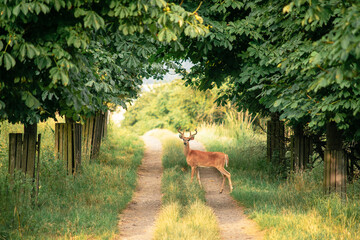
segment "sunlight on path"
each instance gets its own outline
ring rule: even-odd
[[[161,202],[161,185],[162,165],[161,161],[162,153],[162,149],[160,141],[156,138],[145,134],[143,137],[146,147],[144,157],[138,171],[138,180],[136,190],[132,200],[120,216],[119,228],[120,236],[118,236],[114,239],[133,240],[148,240],[152,239],[154,228],[155,220],[160,210]]]
[[[229,188],[227,180],[226,182],[223,193],[219,194],[220,187],[222,182],[222,177],[218,170],[214,168],[200,168],[200,176],[202,184],[206,193],[206,199],[207,203],[213,210],[218,220],[222,239],[236,239],[240,240],[245,239],[263,239],[262,233],[258,229],[255,223],[247,218],[243,211],[229,194]],[[192,141],[190,147],[191,149],[204,151],[204,146],[200,143],[196,141]],[[240,186],[234,186],[235,188]]]

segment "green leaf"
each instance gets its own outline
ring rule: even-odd
[[[346,50],[348,48],[350,41],[350,40],[349,36],[346,36],[342,39],[341,44],[342,48]]]
[[[336,123],[340,123],[343,119],[343,118],[342,114],[336,113],[335,117],[334,118],[334,119]]]
[[[37,98],[36,98],[28,91],[24,91],[26,92],[22,92],[22,100],[25,101],[26,106],[30,108],[37,108],[41,105]]]
[[[84,19],[84,26],[87,27],[91,28],[92,27],[96,30],[97,30],[101,27],[104,27],[105,25],[104,19],[95,12],[93,11],[89,11],[88,13],[87,11],[86,17]]]
[[[67,86],[69,82],[69,78],[67,74],[66,75],[65,71],[61,71],[61,79],[64,86]]]
[[[164,28],[159,32],[158,37],[159,41],[163,41],[165,36],[165,32],[167,28]]]
[[[50,76],[52,79],[52,81],[55,85],[60,79],[64,86],[67,86],[69,82],[69,78],[65,71],[64,70],[57,67],[52,67],[54,68],[51,68],[49,72],[50,72]]]
[[[19,51],[21,61],[22,60],[25,58],[26,52],[26,44],[24,43],[25,44],[21,44]]]
[[[86,15],[86,11],[84,9],[80,8],[76,8],[74,12],[74,15],[76,18]]]
[[[21,2],[23,3],[20,4],[21,10],[22,11],[24,15],[27,15],[29,8],[28,3]]]
[[[2,50],[3,46],[3,44],[1,40],[0,41],[0,52]]]
[[[11,68],[15,66],[16,62],[14,58],[13,59],[12,55],[6,52],[4,52],[2,56],[3,56],[3,65],[5,66],[6,70],[10,70]]]
[[[12,13],[16,16],[18,16],[18,15],[20,11],[20,4],[18,5],[16,5],[13,9]]]
[[[341,69],[339,67],[336,71],[336,82],[339,83],[343,81],[343,73]]]
[[[39,3],[40,7],[42,12],[45,13],[45,14],[50,12],[50,8],[46,5],[42,3]]]
[[[65,5],[65,1],[61,0],[54,0],[54,7],[56,11],[59,11],[62,6],[64,9]]]
[[[40,54],[40,51],[32,44],[26,44],[26,48],[27,56],[29,59],[35,58],[33,57],[36,56]]]
[[[34,61],[35,63],[39,69],[39,70],[46,69],[50,67],[52,62],[50,58],[46,56],[47,57],[40,56],[42,57],[37,57]]]
[[[275,107],[277,107],[281,104],[282,100],[283,99],[279,99],[275,101],[273,105]]]

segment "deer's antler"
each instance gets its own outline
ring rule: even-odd
[[[190,136],[195,136],[197,133],[197,129],[195,129],[195,134],[192,134],[190,130],[189,133],[190,131]]]
[[[178,131],[181,135],[184,135],[184,132],[181,132],[181,126],[180,128],[179,126]]]

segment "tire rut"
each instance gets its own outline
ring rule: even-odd
[[[156,218],[160,210],[161,204],[161,187],[162,165],[161,161],[162,155],[162,146],[160,141],[156,138],[145,134],[142,138],[144,141],[146,147],[143,160],[138,170],[138,177],[137,186],[132,199],[125,210],[119,216],[120,220],[118,225],[119,231],[119,235],[114,239],[131,240],[148,240],[152,239]]]
[[[252,240],[259,239],[263,239],[263,233],[258,230],[257,224],[246,217],[243,208],[239,207],[237,203],[229,194],[229,187],[227,179],[222,195],[219,192],[222,181],[222,177],[218,170],[214,168],[200,168],[200,176],[203,187],[206,192],[205,198],[206,196],[207,205],[212,208],[217,218],[219,225],[221,236],[223,240],[232,239],[237,239],[241,240],[246,239]],[[192,149],[205,151],[204,145],[196,141],[192,141],[190,147]],[[229,163],[231,164],[231,159],[229,159]],[[234,186],[235,188],[240,186]]]

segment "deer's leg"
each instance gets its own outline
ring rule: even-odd
[[[231,180],[231,175],[225,168],[224,171],[226,171],[228,173],[227,177],[229,182],[230,192],[231,193],[233,189],[232,183]]]
[[[191,167],[191,183],[193,180],[194,175],[196,168],[197,167],[192,166]]]
[[[218,168],[219,171],[228,178],[230,190],[230,194],[231,193],[233,189],[231,179],[231,175],[226,169],[222,167],[223,168]]]
[[[225,175],[221,173],[223,178],[223,179],[220,191],[219,193],[222,193],[224,187],[225,179]]]
[[[201,181],[200,178],[200,169],[198,168],[196,168],[197,174],[197,179],[199,183],[200,187],[202,187]]]

